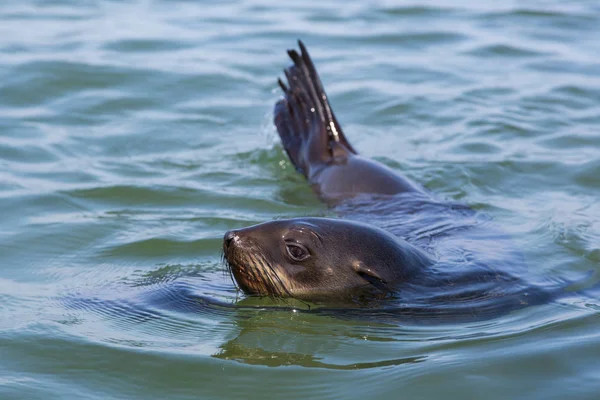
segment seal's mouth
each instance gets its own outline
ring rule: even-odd
[[[270,263],[261,249],[249,239],[243,238],[235,231],[230,231],[225,234],[223,244],[223,250],[224,260],[229,272],[241,290],[250,295],[267,296],[272,298],[283,297],[290,297],[290,294],[285,284],[281,274],[277,273],[276,268]]]

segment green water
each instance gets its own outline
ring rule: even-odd
[[[575,279],[591,271],[600,272],[600,5],[595,1],[468,2],[321,1],[146,1],[4,0],[0,8],[0,399],[382,398],[597,399],[600,392],[600,300],[576,296],[483,322],[426,326],[339,319],[310,314],[209,308],[187,302],[181,293],[189,292],[231,303],[239,298],[220,261],[221,237],[226,230],[283,217],[330,214],[286,159],[272,126],[272,106],[279,96],[276,79],[288,62],[285,50],[301,37],[309,47],[346,134],[361,153],[384,162],[447,199],[459,200],[491,215],[523,251],[532,274],[550,279]],[[173,300],[167,305],[150,301],[156,293]]]

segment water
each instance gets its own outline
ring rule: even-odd
[[[210,398],[462,398],[595,399],[600,391],[600,300],[578,296],[479,322],[419,325],[379,320],[342,319],[313,314],[213,307],[189,300],[196,295],[231,303],[242,299],[223,270],[219,252],[223,231],[281,217],[331,214],[286,160],[271,123],[273,105],[279,96],[276,79],[288,62],[285,52],[301,37],[309,46],[342,126],[358,151],[401,171],[445,199],[460,201],[490,215],[522,250],[532,275],[553,279],[574,279],[600,269],[600,62],[600,7],[593,1],[445,2],[248,1],[244,2],[9,0],[0,5],[0,385],[1,399]]]

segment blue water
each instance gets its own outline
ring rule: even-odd
[[[377,398],[597,399],[600,388],[600,299],[574,296],[477,322],[418,325],[400,321],[348,319],[308,313],[274,312],[209,306],[192,300],[196,295],[225,303],[260,304],[237,293],[220,259],[221,237],[226,230],[283,217],[336,215],[319,201],[285,156],[272,125],[272,107],[280,96],[276,80],[288,63],[286,52],[301,37],[309,47],[343,130],[361,154],[379,160],[447,200],[459,201],[491,217],[525,256],[528,276],[545,281],[575,280],[589,273],[588,286],[600,281],[600,62],[600,5],[592,1],[469,2],[461,1],[300,2],[244,1],[4,1],[0,7],[0,331],[0,399]]]

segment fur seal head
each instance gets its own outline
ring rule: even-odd
[[[290,297],[311,301],[355,301],[369,297],[380,297],[392,292],[397,284],[408,281],[423,268],[432,263],[427,255],[417,248],[381,229],[355,222],[325,218],[298,218],[268,222],[225,233],[223,247],[225,260],[236,282],[243,291],[252,295],[276,297]]]

